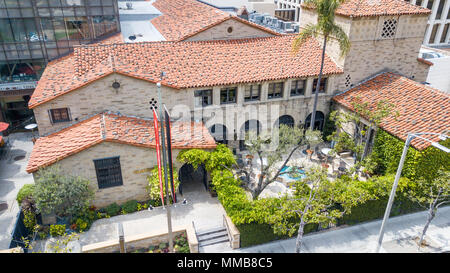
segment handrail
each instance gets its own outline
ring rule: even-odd
[[[232,248],[233,237],[231,236],[230,229],[228,225],[228,223],[226,219],[225,214],[223,214],[223,217],[224,225],[226,228],[229,240],[230,246]]]

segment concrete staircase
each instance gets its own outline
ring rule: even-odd
[[[199,252],[222,252],[226,251],[231,250],[229,239],[226,227],[218,227],[210,229],[196,232],[198,240],[199,246]]]

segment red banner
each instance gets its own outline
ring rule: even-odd
[[[162,174],[161,161],[160,150],[159,131],[158,118],[155,110],[153,107],[154,126],[155,134],[156,150],[157,156],[158,172],[160,188],[160,192],[162,204],[164,207],[164,198],[163,191]]]

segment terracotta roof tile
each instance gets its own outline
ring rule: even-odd
[[[441,91],[419,83],[405,77],[390,72],[381,74],[353,88],[346,92],[334,97],[333,100],[351,110],[354,110],[352,103],[358,100],[363,103],[369,101],[369,107],[375,107],[379,101],[387,101],[395,105],[395,109],[399,114],[398,118],[389,117],[382,121],[380,127],[389,133],[405,141],[408,133],[430,132],[435,133],[448,133],[450,130],[450,95]],[[432,145],[428,142],[416,139],[410,144],[420,151]],[[439,138],[434,135],[426,135],[428,139],[438,142]]]
[[[275,35],[279,35],[279,34],[269,29],[247,21],[208,5],[195,0],[156,0],[152,5],[163,14],[151,20],[151,22],[155,27],[164,37],[167,41],[182,41],[202,31],[228,20],[237,20]]]
[[[76,47],[73,55],[58,60],[48,65],[43,74],[33,94],[29,104],[30,109],[79,88],[114,72],[152,82],[158,81],[160,72],[165,70],[166,76],[162,82],[163,85],[179,89],[275,80],[291,78],[315,76],[319,75],[322,50],[318,41],[312,38],[305,42],[295,55],[292,51],[292,42],[296,35],[284,35],[275,37],[232,40],[191,42],[155,42],[105,45],[97,46],[84,46]],[[324,70],[325,75],[343,73],[342,69],[326,55]]]
[[[430,14],[431,12],[429,9],[413,5],[403,0],[347,0],[336,10],[336,14],[344,16],[358,17],[375,16],[401,15],[416,14]],[[309,7],[305,4],[302,4],[302,7],[307,8]]]
[[[106,112],[94,116],[62,130],[55,133],[38,139],[33,148],[26,171],[30,173],[37,171],[38,168],[50,165],[69,156],[80,152],[102,142],[113,142],[155,149],[155,137],[154,133],[153,120],[142,119],[134,117],[129,117]],[[171,124],[172,134],[172,144],[174,149],[186,149],[193,148],[208,149],[217,147],[215,141],[207,129],[202,123],[188,122],[174,122]]]

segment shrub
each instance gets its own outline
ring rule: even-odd
[[[35,188],[35,185],[33,184],[25,184],[19,191],[17,195],[16,200],[18,201],[19,205],[21,205],[24,198],[29,198],[33,196],[33,192]]]
[[[75,223],[76,227],[77,230],[81,232],[86,230],[88,228],[89,224],[89,223],[80,218],[78,218]]]
[[[137,211],[138,209],[138,202],[135,200],[132,200],[128,201],[122,205],[122,210],[126,213],[132,213]]]
[[[111,204],[105,208],[105,212],[110,216],[115,216],[119,214],[121,210],[121,208],[118,204],[114,203],[112,204]]]
[[[50,235],[54,237],[61,236],[65,235],[66,225],[50,225]]]
[[[33,192],[33,198],[35,199],[37,208],[44,214],[49,214],[54,213],[59,216],[73,216],[82,213],[88,206],[93,197],[93,192],[89,187],[89,180],[79,177],[65,175],[61,173],[59,166],[55,165],[39,170],[36,176],[35,184],[35,188]]]
[[[24,212],[23,210],[24,219],[23,217],[23,222],[25,226],[29,231],[33,231],[34,228],[36,224],[36,216],[34,212],[30,210],[25,210]]]
[[[149,194],[150,199],[155,200],[161,199],[159,179],[158,168],[157,166],[152,169],[151,173],[147,178],[148,182],[147,191]],[[178,189],[180,183],[178,179],[178,173],[175,167],[174,167],[173,171],[173,175],[175,191]],[[166,196],[165,183],[164,168],[162,168],[161,172],[162,176],[163,186],[163,193],[165,199],[165,194]],[[172,188],[170,185],[170,179],[168,179],[169,189],[168,191],[171,196],[172,194]],[[168,174],[168,178],[170,178],[170,175]]]

